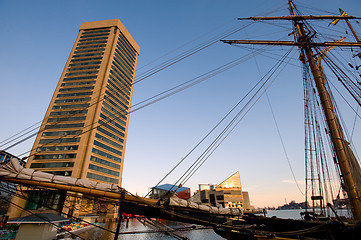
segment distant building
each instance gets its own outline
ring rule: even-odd
[[[243,207],[245,211],[252,211],[254,210],[254,206],[252,206],[250,201],[249,194],[249,193],[244,191],[242,192],[244,204]]]
[[[243,208],[244,201],[243,196],[240,179],[239,172],[237,172],[231,176],[218,185],[206,184],[199,184],[199,191],[189,200],[206,205],[213,206],[218,206],[228,208]]]
[[[297,209],[304,209],[309,208],[309,206],[307,202],[296,203],[295,201],[291,201],[291,202],[282,206],[280,206],[276,209],[278,210],[282,210]]]
[[[150,198],[155,199],[159,199],[163,197],[166,194],[171,191],[175,191],[178,197],[186,200],[190,198],[191,196],[190,188],[186,187],[184,187],[176,188],[178,187],[171,184],[164,184],[154,187],[152,187],[151,190]]]

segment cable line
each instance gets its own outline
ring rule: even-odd
[[[236,108],[255,88],[260,82],[261,81],[259,81],[234,107],[211,129],[212,130],[208,132],[205,137],[202,138],[200,142],[197,143],[195,147],[192,148],[190,152],[178,162],[162,179],[157,183],[155,187],[159,186],[159,184],[165,180],[184,160],[204,141],[226,118],[233,112]],[[264,46],[264,48],[257,51],[251,54],[249,54],[245,57],[242,57],[236,60],[231,62],[232,64],[233,62],[232,66],[234,66],[234,64],[238,64],[241,62],[237,62],[243,58],[247,58],[246,59],[242,61],[244,61],[248,60],[251,56],[261,54],[261,52],[264,52],[266,48]],[[151,193],[149,191],[146,196],[147,196]]]
[[[136,77],[134,83],[131,84],[131,86],[158,72],[196,53],[216,43],[220,39],[226,37],[243,29],[253,24],[251,23],[244,26],[243,25],[239,27],[235,27],[220,34],[219,34],[207,41],[205,41],[197,46],[192,48],[177,56],[171,59],[166,61],[142,74]],[[89,107],[83,108],[77,111],[85,110],[93,106],[99,102],[104,100],[106,96],[100,96],[94,103],[90,103]],[[48,123],[43,123],[45,124],[39,127],[39,132],[42,132],[46,129],[42,128]],[[23,141],[20,141],[16,144],[14,144],[6,149],[8,149],[18,144]],[[55,122],[49,125],[55,125],[62,120]],[[264,14],[269,14],[277,10],[277,9]],[[67,119],[75,115],[72,114],[67,117]],[[32,136],[24,140],[26,140],[37,134],[33,134]],[[124,90],[126,88],[125,86],[120,90]],[[176,59],[173,62],[172,59]],[[34,132],[37,129],[33,129]],[[146,73],[147,77],[144,76]],[[284,6],[283,4],[280,8]],[[96,91],[93,95],[97,93]],[[19,156],[24,154],[24,153]]]
[[[284,66],[276,76],[266,88],[261,92],[261,90],[272,76],[285,60],[288,56],[292,50],[292,48],[283,56],[285,57],[281,60],[280,61],[278,66],[277,64],[273,67],[275,67],[274,71],[272,73],[267,79],[265,83],[261,85],[261,86],[257,91],[237,115],[230,123],[219,136],[219,138],[213,143],[220,142],[216,145],[212,143],[213,147],[212,145],[213,150],[211,152],[207,150],[207,154],[208,154],[196,168],[193,168],[192,172],[188,174],[188,176],[182,181],[182,185],[184,185],[195,173],[205,162],[213,153],[235,128],[246,115],[253,107],[276,79],[277,77],[282,71],[286,66],[287,64],[284,65]],[[251,101],[260,91],[261,93],[250,107],[249,107],[240,119],[235,123],[235,121],[240,115],[247,106],[247,105],[251,103]],[[231,128],[230,128],[233,123],[235,125]]]
[[[222,141],[221,140],[221,137],[225,135],[232,125],[240,115],[245,109],[247,105],[249,105],[251,100],[257,95],[260,90],[262,86],[264,86],[280,65],[285,58],[288,56],[292,49],[291,48],[287,54],[285,54],[284,59],[281,60],[277,63],[275,65],[265,76],[271,72],[273,68],[275,68],[268,78],[257,91],[247,103],[238,113],[233,119],[227,126],[218,136],[212,143],[193,163],[185,172],[176,182],[173,186],[175,187],[179,182],[182,186],[191,177],[208,158],[210,155],[206,157],[214,147],[218,141],[224,142],[225,136]],[[246,96],[239,101],[226,116],[227,116],[252,92],[255,87],[261,83],[263,79],[261,79],[252,89],[252,90],[248,92]],[[227,137],[230,132],[234,129],[234,128],[227,134]],[[184,157],[180,162],[184,161]],[[175,166],[177,167],[180,163],[179,163]],[[219,123],[215,126],[217,126],[221,123]],[[189,156],[189,152],[188,154],[185,156]],[[221,121],[225,120],[223,118]],[[219,145],[215,147],[216,149]],[[213,150],[211,153],[215,152]],[[175,170],[173,168],[171,171]],[[170,175],[168,173],[166,176]],[[177,190],[180,187],[178,186]],[[198,146],[200,143],[196,145]],[[190,150],[193,151],[194,149]],[[209,135],[208,133],[207,136]]]
[[[211,42],[204,45],[200,45],[191,49],[180,55],[172,59],[175,61],[169,60],[163,63],[159,66],[152,69],[147,72],[149,73],[143,73],[143,76],[137,76],[131,86],[140,82],[160,71],[169,67],[183,60],[216,43],[222,38],[229,36],[234,33],[244,28],[253,24],[251,23],[244,26],[238,27],[224,33],[220,34],[213,38]],[[106,99],[108,97],[104,95],[98,97],[92,104],[92,101],[88,107],[82,108],[75,111],[82,111],[88,109],[93,106]],[[40,125],[39,134],[45,130],[45,125],[55,125],[64,120],[60,120],[49,124],[45,123],[41,126]],[[37,134],[32,134],[31,136],[17,142],[6,149],[9,149],[30,138]],[[70,115],[65,118],[67,119],[75,115],[73,114]],[[30,151],[23,153],[18,156],[24,155]],[[93,95],[101,91],[100,89],[98,92],[94,92]],[[125,85],[121,90],[126,89]],[[21,137],[17,137],[14,141]],[[114,120],[119,118],[120,117],[114,118]],[[63,139],[66,135],[62,137]],[[33,129],[32,131],[37,130]],[[117,92],[119,91],[114,91]]]
[[[217,68],[205,74],[200,75],[200,76],[179,85],[145,100],[130,107],[132,110],[126,113],[124,116],[128,116],[129,114],[148,106],[157,102],[173,95],[199,83],[225,71],[243,62],[248,60],[268,48],[264,48],[254,53],[250,53],[237,59],[232,61]],[[75,135],[71,138],[75,138],[88,132],[96,128],[107,124],[119,118],[119,114],[113,114],[110,119],[104,121],[100,124],[91,124],[83,127],[83,129],[90,127],[88,130]],[[55,143],[60,140],[68,136],[66,135],[60,138],[54,139],[54,142],[46,143],[38,147],[41,147]],[[35,149],[31,149],[31,150],[23,153],[18,156],[21,156],[30,152]],[[144,104],[136,108],[133,108],[141,104]],[[61,144],[59,143],[53,146]]]

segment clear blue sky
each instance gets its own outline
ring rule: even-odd
[[[0,82],[1,96],[0,141],[42,120],[82,22],[119,18],[142,49],[138,63],[138,74],[240,23],[236,18],[260,15],[285,5],[287,0],[221,1],[210,0],[154,1],[12,1],[0,0],[0,53]],[[130,119],[123,177],[123,186],[131,192],[144,195],[148,188],[156,184],[228,111],[274,63],[269,57],[258,56],[247,62],[178,94],[132,114]],[[252,203],[257,206],[276,206],[292,200],[300,201],[304,200],[294,183],[266,97],[262,97],[258,103],[212,156],[187,184],[193,191],[197,189],[198,183],[219,183],[239,170],[244,190],[249,191]],[[289,67],[283,71],[267,92],[292,166],[298,181],[304,181],[303,95],[301,69],[295,54]],[[242,48],[232,46],[219,42],[189,58],[141,82],[134,87],[133,104],[141,101],[171,87],[196,77],[250,52]],[[304,13],[317,14],[304,6],[317,8],[337,14],[339,6],[351,15],[360,14],[361,4],[359,0],[336,1],[316,0],[295,1]],[[256,37],[260,39],[293,39],[288,36],[290,26],[284,23],[276,30],[263,23],[259,27],[246,29],[228,38],[241,39]],[[28,151],[34,142],[33,138],[8,151],[16,155]],[[354,129],[354,143],[361,155],[360,122],[359,118]],[[347,122],[352,130],[354,115],[344,104],[342,108],[351,119]],[[278,60],[288,48],[284,46],[283,51],[268,50]],[[185,166],[165,182],[170,184],[179,177]],[[275,11],[274,15],[288,14],[287,8]],[[187,162],[187,167],[198,155],[194,155]]]

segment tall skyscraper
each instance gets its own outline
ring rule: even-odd
[[[78,178],[85,178],[106,183],[121,184],[124,155],[132,94],[136,66],[139,53],[139,47],[119,19],[109,20],[82,23],[78,35],[57,86],[43,121],[42,128],[38,134],[28,161],[27,167],[50,173]]]
[[[82,23],[77,37],[48,108],[28,160],[26,166],[38,170],[58,175],[68,176],[121,185],[124,156],[135,72],[139,53],[139,47],[119,19]],[[79,215],[79,210],[76,206],[78,195],[71,194],[67,196],[65,192],[48,190],[36,190],[32,192],[29,188],[27,200],[15,196],[12,201],[27,209],[34,210],[44,206],[49,206],[70,215]],[[18,208],[10,207],[7,214],[12,218],[20,216],[21,212]],[[90,213],[94,207],[94,202],[87,207]]]

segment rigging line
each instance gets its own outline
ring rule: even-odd
[[[327,175],[330,190],[331,192],[331,200],[334,198],[333,189],[336,186],[332,186],[329,168],[328,165],[328,161],[323,161],[322,167],[324,179],[325,191],[327,191],[326,178]],[[313,106],[315,114],[315,116],[321,116],[322,119],[323,115],[324,114],[321,114],[322,111],[317,103],[317,97],[314,93],[312,96],[313,102]],[[317,128],[319,139],[319,145],[322,146],[318,148],[321,149],[325,149],[323,142],[323,138],[326,138],[326,140],[328,139],[326,135],[325,137],[321,132],[320,124],[317,124]],[[326,159],[327,160],[325,152],[326,151],[322,151],[323,159],[320,160]],[[323,125],[325,124],[324,120],[322,121],[317,121],[317,123],[321,123]],[[312,86],[310,86],[310,91],[312,91]],[[328,195],[327,193],[326,198],[327,200]],[[325,166],[326,168],[326,174],[325,171]]]
[[[357,106],[356,111],[356,112],[354,120],[352,129],[350,139],[351,143],[352,141],[354,132],[356,124],[357,118],[359,107],[360,106]]]
[[[319,13],[321,12],[332,15],[337,15],[340,13],[337,13],[325,10],[326,9],[321,9],[312,7],[312,8],[306,5],[304,5],[301,3],[297,3],[298,4],[296,5],[302,9],[307,9],[309,11],[314,11],[315,13]]]
[[[321,152],[318,150],[322,148],[319,144],[318,127],[318,121],[315,108],[313,108],[311,112],[312,119],[313,121],[312,129],[311,135],[312,133],[312,141],[315,152],[314,155],[314,164],[316,168],[315,174],[313,178],[311,179],[314,179],[313,183],[315,182],[313,190],[314,192],[313,197],[316,193],[323,197],[323,192],[321,188],[322,181],[320,176],[321,174],[321,170],[320,161],[322,161],[321,156],[320,157]],[[320,208],[324,210],[324,207],[321,201],[320,205],[321,204]]]
[[[252,22],[248,24],[247,24],[244,26],[238,27],[234,30],[232,29],[223,33],[217,35],[208,41],[214,41],[207,44],[207,41],[203,42],[203,43],[198,45],[198,46],[191,49],[175,57],[172,58],[175,59],[179,58],[189,52],[194,51],[196,52],[192,53],[189,53],[192,55],[197,52],[214,44],[219,41],[219,39],[227,37],[257,22]],[[265,15],[267,15],[273,12],[286,5],[288,4],[285,4],[280,7],[274,10],[268,12],[267,11]],[[165,62],[158,65],[160,67],[171,63],[167,63],[171,61],[169,60]],[[199,50],[195,51],[197,47],[202,46],[202,44],[206,46]],[[161,67],[161,69],[151,74],[149,73],[147,77],[152,75],[161,70],[163,69]],[[185,56],[175,62],[175,63],[183,59],[189,56]],[[141,76],[137,76],[136,80],[138,80],[139,77],[141,77]],[[149,72],[153,71],[151,70],[147,71]],[[142,75],[146,74],[144,73],[140,74]],[[154,67],[154,69],[156,68],[158,67]],[[173,65],[174,63],[170,64]]]
[[[170,96],[175,94],[199,83],[231,68],[249,59],[255,55],[256,54],[258,54],[258,52],[254,52],[256,53],[249,54],[233,61],[218,68],[214,70],[200,76],[205,76],[193,83],[188,84],[188,86],[184,86],[183,87],[184,84],[177,85],[179,86],[183,86],[182,88],[176,90],[166,95],[152,101],[137,108],[133,109],[126,114],[126,116],[145,107],[150,105]],[[77,134],[71,138],[75,138],[92,130],[100,126],[102,126],[118,118],[118,116],[113,117],[115,118],[111,118],[101,124],[95,126],[84,132]],[[62,137],[57,139],[53,139],[55,144],[57,140],[62,139],[66,137],[66,135]],[[32,151],[35,149],[31,149],[31,150],[21,154],[20,156]],[[190,82],[195,80],[199,78],[200,77],[197,77],[187,82]],[[51,143],[44,143],[46,144],[41,145],[40,147],[46,146],[47,145]],[[134,104],[131,108],[140,104],[141,103]],[[152,97],[146,100],[147,101],[152,99],[155,97]],[[92,125],[87,125],[89,126],[82,127],[85,128],[90,126]],[[208,76],[206,75],[210,73],[212,73]],[[165,93],[169,91],[166,91],[162,93]],[[115,113],[113,116],[116,115]],[[57,145],[60,144],[59,142]],[[261,50],[258,51],[261,52]],[[145,101],[141,102],[142,103]]]
[[[152,99],[168,92],[182,86],[184,87],[180,88],[161,97],[146,104],[134,110],[139,110],[139,109],[154,103],[163,99],[192,86],[212,77],[229,69],[243,62],[248,60],[263,51],[266,51],[263,49],[256,52],[247,54],[246,56],[237,59],[230,62],[230,63],[223,65],[220,67],[208,72],[208,73],[200,75],[200,76],[188,81],[161,93],[156,95],[141,102],[142,103],[148,101]],[[200,78],[200,79],[192,83],[195,80],[199,78]],[[183,86],[188,83],[190,83],[189,85]],[[137,105],[140,104],[139,102]],[[206,75],[209,74],[211,75]],[[204,76],[201,78],[200,77]]]
[[[331,152],[332,158],[334,162],[333,166],[335,167],[335,171],[338,177],[338,178],[332,177],[335,179],[339,179],[341,183],[340,185],[344,184],[343,181],[342,175],[340,171],[338,162],[337,161],[331,140],[328,134],[329,131],[328,126],[326,123],[326,121],[325,117],[322,113],[322,108],[319,103],[318,101],[318,97],[316,93],[317,92],[312,91],[312,97],[314,104],[315,109],[317,105],[318,114],[322,119],[321,123],[322,123],[326,133],[326,140],[328,143],[329,149]],[[314,83],[312,80],[311,85],[312,85],[311,88],[314,89],[315,89]]]
[[[340,168],[337,157],[335,153],[334,146],[328,133],[330,131],[327,124],[325,123],[327,122],[325,118],[324,114],[320,114],[320,112],[323,112],[319,103],[318,104],[318,99],[319,99],[315,91],[313,91],[312,94],[313,94],[314,102],[317,103],[318,110],[319,114],[319,116],[321,116],[323,120],[322,122],[326,131],[327,131],[327,138],[330,151],[331,150],[334,161],[334,166],[341,183],[341,185],[345,186],[344,185],[344,180],[340,171]],[[334,98],[332,95],[332,91],[330,91],[328,83],[330,83],[332,84],[332,82],[326,81],[327,87],[329,90],[330,97],[334,104],[335,108],[335,115],[337,112],[337,106],[335,102],[334,103]],[[312,85],[313,89],[315,89],[315,87],[316,86]],[[332,85],[337,91],[338,91],[337,88],[336,88]],[[341,134],[342,137],[343,135],[343,133],[339,133]],[[314,84],[314,82],[311,83]]]
[[[338,79],[340,81],[344,84],[348,83],[346,84],[348,85],[344,87],[348,89],[349,92],[352,89],[358,97],[361,97],[361,90],[360,86],[353,81],[351,79],[344,71],[333,62],[330,58],[326,58],[325,61],[327,65]],[[358,81],[357,77],[354,74],[354,73],[349,70],[346,70],[353,76],[356,81]],[[344,68],[346,67],[343,64]]]
[[[183,161],[202,143],[220,124],[224,121],[239,104],[251,93],[260,82],[260,80],[237,104],[215,125],[211,130],[211,131],[207,133],[205,137],[201,139],[201,141],[197,143],[195,147],[191,149],[191,151],[186,154],[169,172],[157,183],[155,187],[159,186],[159,184],[165,180]],[[151,191],[149,191],[146,196],[148,196],[149,195]],[[231,61],[234,62],[236,61]],[[255,54],[254,52],[253,54]],[[239,60],[238,58],[237,60]]]
[[[198,45],[197,46],[185,51],[184,53],[178,55],[178,56],[171,58],[173,59],[178,58],[186,53],[193,51],[195,49],[200,46],[204,45],[208,42],[213,41],[217,41],[221,38],[225,38],[253,24],[254,23],[250,23],[243,27],[242,25],[240,29],[237,29],[240,27],[234,27],[229,30],[227,30],[222,33],[218,34],[211,38]],[[272,14],[270,13],[274,12],[288,4],[285,4],[280,7],[270,11],[266,12],[263,14],[261,12],[261,15],[267,15]],[[158,66],[164,65],[168,62],[170,62],[170,60],[167,60],[167,61],[160,64]],[[146,73],[143,73],[139,75],[143,75]],[[148,72],[152,71],[153,70],[148,70]],[[138,79],[141,76],[137,76]],[[156,68],[155,66],[153,69]],[[210,43],[213,44],[215,43]]]
[[[285,146],[277,121],[275,117],[273,109],[270,101],[269,96],[266,90],[265,89],[265,93],[272,115],[277,131],[278,135],[280,139],[283,150],[287,161],[292,174],[294,180],[296,184],[298,189],[302,195],[305,195],[303,191],[301,189],[296,178],[291,164]],[[255,60],[259,75],[261,75],[259,66],[257,60],[257,58],[255,58]]]
[[[222,136],[222,140],[220,137],[217,141],[221,141],[215,147],[216,143],[211,147],[213,148],[211,152],[207,151],[208,156],[204,157],[202,158],[204,158],[200,164],[193,171],[187,178],[183,180],[182,184],[184,185],[206,161],[223,142],[230,134],[247,114],[254,106],[256,104],[266,91],[273,83],[277,78],[279,75],[288,64],[285,64],[284,66],[274,78],[266,88],[264,84],[262,84],[262,85],[254,96],[256,96],[260,90],[264,88],[264,89],[258,97],[254,102],[246,111],[240,119],[235,123],[233,127],[229,130],[231,126],[226,130],[229,132],[223,132],[221,138]],[[286,54],[284,59],[282,61],[273,72],[269,77],[266,82],[268,81],[275,72],[281,65],[291,52],[291,48],[290,51]],[[240,111],[243,112],[243,109]]]
[[[357,93],[358,91],[354,89],[353,88],[349,83],[351,83],[348,81],[343,81],[341,80],[345,78],[343,78],[338,75],[336,71],[332,68],[331,67],[331,71],[335,74],[337,78],[341,83],[344,87],[354,99],[357,102],[360,107],[361,105],[360,96],[355,96],[355,92],[356,94],[357,95],[361,95]],[[354,109],[352,110],[355,112],[357,112]],[[360,88],[360,92],[361,94],[361,90]],[[353,82],[351,80],[352,84]],[[346,100],[345,100],[346,102],[348,101]],[[358,86],[357,87],[358,89]]]
[[[259,55],[266,57],[273,60],[279,60],[273,56],[277,56],[282,57],[282,55],[276,53],[272,53],[264,52],[259,54]],[[248,51],[254,51],[254,48],[248,47],[245,45],[232,45],[232,46],[247,50]],[[299,64],[291,63],[289,63],[287,64],[295,67],[300,68]],[[296,61],[300,61],[299,60],[298,58],[296,58],[292,60]]]
[[[137,80],[135,79],[134,83],[130,84],[133,85],[141,81],[142,81],[152,75],[182,60],[189,56],[190,56],[202,50],[211,45],[212,45],[219,41],[217,40],[209,45],[197,50],[190,55],[184,56],[176,61],[166,66],[164,66],[151,74],[142,78]],[[105,94],[104,95],[103,99],[102,96],[91,105],[90,106],[83,109],[81,110],[84,110],[100,102],[105,99],[106,99]],[[242,28],[238,29],[235,31],[233,32],[236,32],[248,26],[254,24],[252,23],[249,24]],[[18,156],[21,156],[31,151],[30,149],[30,151],[23,153],[20,155]],[[39,130],[39,132],[41,132],[45,130],[45,125],[43,130]],[[231,33],[225,36],[226,37],[230,35],[234,33]],[[52,124],[55,125],[59,122],[57,122],[56,122]],[[18,143],[11,146],[12,147],[18,144]],[[66,135],[61,138],[61,139],[65,137],[66,137]],[[123,88],[123,89],[124,90],[126,87]],[[72,137],[75,138],[76,136]],[[30,137],[26,138],[29,139]],[[70,115],[69,117],[71,117]],[[115,119],[117,119],[116,117]],[[60,122],[62,121],[58,121]],[[43,123],[45,124],[47,123]],[[52,125],[51,123],[50,125]]]
[[[294,180],[296,184],[298,189],[303,196],[304,194],[302,190],[301,190],[292,167],[290,160],[287,153],[283,139],[276,119],[267,93],[266,94],[268,102],[272,115],[277,131],[279,137],[281,142],[282,148],[284,152],[285,156],[289,166]]]
[[[144,80],[145,79],[166,68],[196,53],[218,42],[219,39],[218,39],[216,40],[210,44],[201,48],[196,51],[192,52],[187,55],[183,54],[181,55],[186,55],[181,58],[180,58],[176,61],[172,63],[167,65],[163,64],[164,66],[160,69],[154,70],[152,74],[147,74],[149,75],[142,77],[140,80],[139,77],[135,78],[135,82],[130,85],[132,86],[137,83]],[[101,97],[93,102],[95,103],[91,103],[90,106],[84,108],[79,111],[87,109],[96,104],[106,99],[105,94],[104,93],[104,98],[103,96],[99,96]],[[234,31],[223,36],[221,34],[221,37],[226,37],[231,35],[236,32],[241,30],[242,29],[253,24],[254,23],[251,23],[241,28],[234,30]],[[61,122],[61,120],[59,121],[49,125],[55,125],[60,122]],[[124,86],[122,90],[126,89],[128,87]],[[75,114],[68,116],[69,119],[71,117]],[[38,132],[41,132],[45,130],[45,129],[42,130]],[[46,122],[45,124],[44,122],[44,128],[45,126]],[[30,137],[26,138],[29,139]],[[13,147],[14,145],[10,146]],[[100,91],[101,90],[97,91],[100,92]],[[42,127],[41,125],[40,128]]]
[[[361,102],[352,94],[345,84],[341,79],[342,79],[332,67],[328,63],[328,61],[326,61],[327,65],[329,66],[331,70],[335,75],[337,78],[351,95],[361,107]],[[353,108],[345,98],[335,86],[332,82],[328,81],[332,86],[344,100],[349,106],[356,114],[360,119],[360,115],[358,115],[357,111]],[[361,89],[359,89],[360,90],[361,92]]]
[[[304,134],[305,154],[304,152],[305,158],[305,202],[308,202],[308,193],[311,186],[309,186],[309,179],[312,177],[308,177],[310,173],[308,171],[309,168],[311,155],[312,153],[306,149],[311,149],[311,145],[309,139],[310,139],[309,134],[311,126],[310,113],[311,112],[310,108],[313,107],[311,100],[310,94],[312,94],[311,87],[312,83],[310,80],[310,75],[308,67],[307,68],[305,64],[302,65],[303,69],[303,82],[304,88],[303,86],[304,98],[304,123],[305,125],[304,130]],[[308,207],[306,203],[306,212]]]
[[[262,88],[268,81],[275,72],[281,65],[284,60],[288,55],[291,51],[292,50],[291,48],[287,54],[286,53],[283,59],[279,60],[279,63],[276,63],[265,76],[267,76],[271,71],[273,68],[273,71],[267,79],[253,95],[249,101],[246,104],[237,114],[232,120],[222,131],[216,138],[207,148],[198,158],[188,169],[184,174],[180,177],[175,185],[183,179],[189,179],[189,176],[191,176],[198,170],[200,166],[198,165],[202,162],[202,158],[204,158],[208,152],[212,149],[221,138],[231,127],[237,119],[246,108],[261,90]],[[260,80],[261,81],[264,79]],[[199,166],[198,168],[196,167]]]
[[[147,64],[143,66],[140,67],[140,69],[144,68],[144,67],[149,65],[154,62],[168,55],[173,52],[177,51],[177,50],[182,48],[182,47],[187,45],[195,41],[200,38],[201,38],[201,36],[205,35],[213,31],[214,30],[210,31],[209,31],[196,38],[169,52],[151,61]],[[235,26],[231,28],[230,29],[216,35],[207,40],[206,40],[202,43],[198,44],[197,46],[201,45],[213,40],[213,39],[218,38],[222,36],[222,34],[226,34],[236,28],[236,26]],[[164,62],[159,64],[158,66],[165,64],[167,62],[171,61],[171,60],[176,58],[181,55],[185,54],[185,53],[197,48],[196,46],[187,50],[183,53],[177,55],[177,56],[170,58],[172,59],[167,60]],[[141,75],[142,75],[149,71],[152,71],[152,69],[150,69],[140,74]],[[157,67],[156,65],[153,69]],[[227,24],[229,22],[228,20]],[[221,25],[226,25],[224,24],[223,24]]]
[[[262,82],[263,79],[261,79],[261,80],[257,82],[251,90],[238,102],[226,116],[227,117],[242,101],[255,89],[258,84]],[[202,156],[203,154],[198,158],[198,160],[193,163],[193,164],[183,175],[176,183],[174,186],[181,180],[184,176]],[[195,148],[193,148],[190,153],[187,154],[181,161],[183,162],[185,158],[189,156],[191,152],[193,152]],[[275,64],[275,66],[269,70],[269,72],[263,77],[265,78],[277,64]],[[201,142],[195,146],[198,147]],[[218,125],[217,123],[217,127],[220,123],[220,121]],[[176,165],[178,166],[180,163]],[[209,135],[208,133],[207,137]],[[172,190],[172,189],[173,188],[169,189]],[[223,118],[222,121],[224,120]],[[213,128],[212,131],[214,130]],[[204,140],[203,138],[202,141]],[[174,170],[173,168],[172,171]],[[168,173],[167,175],[169,175]]]
[[[331,99],[333,102],[334,108],[335,106],[334,113],[337,115],[339,115],[338,117],[344,127],[343,128],[345,132],[340,131],[341,136],[343,136],[345,133],[347,137],[350,144],[354,149],[354,151],[353,151],[356,156],[359,163],[360,163],[360,158],[354,145],[351,138],[350,137],[346,127],[346,125],[340,115],[340,114],[338,114],[340,111],[335,101],[331,91],[329,91],[331,95]],[[328,82],[329,83],[331,83],[332,87],[337,91],[342,98],[356,114],[355,118],[357,115],[360,119],[360,115],[358,115],[358,112],[352,108],[348,102],[333,84],[329,81],[327,81],[327,87],[329,88]],[[345,144],[344,141],[343,144]]]
[[[231,35],[251,25],[252,24],[247,24],[249,25],[233,27],[235,30],[231,29],[230,32],[221,33],[209,40],[199,44],[193,48],[189,49],[182,53],[162,63],[143,73],[142,73],[136,77],[136,81],[140,79],[144,78],[144,76],[148,77],[148,75],[152,75],[166,67],[172,65],[177,62],[194,54],[201,50],[213,45],[219,41],[221,39]]]
[[[337,92],[340,96],[351,109],[356,115],[355,114],[355,118],[356,116],[361,119],[361,116],[357,113],[359,112],[355,110],[347,100],[342,94],[336,87],[332,82],[328,81],[328,83],[332,84],[331,85]],[[357,106],[359,106],[358,104]]]
[[[336,71],[336,72],[338,71],[341,73],[338,75],[342,75],[345,77],[343,78],[349,79],[354,86],[355,87],[360,91],[361,91],[360,87],[351,80],[348,76],[335,62],[330,56],[330,55],[334,57],[334,58],[338,63],[338,64],[342,65],[343,69],[347,69],[346,70],[357,82],[358,78],[358,75],[357,77],[356,72],[352,71],[347,67],[345,66],[348,66],[343,63],[347,61],[343,55],[341,54],[339,54],[340,57],[337,56],[335,56],[333,52],[330,52],[329,54],[325,56],[325,61],[328,66]],[[343,60],[342,62],[340,58],[341,57]]]
[[[103,99],[102,98],[101,96],[97,101],[96,100],[94,104],[92,104],[88,107],[83,109],[84,110],[91,107],[92,106],[105,99],[105,95]],[[137,82],[141,81],[145,79],[144,78],[140,80],[137,80]],[[254,23],[252,23],[247,25],[244,28],[252,24]],[[122,90],[123,90],[127,87],[124,86]],[[236,32],[242,29],[242,28],[235,31]],[[130,85],[134,85],[136,82],[135,82]],[[72,115],[68,116],[70,117],[74,115],[73,113]],[[234,33],[230,33],[231,34],[225,36],[228,36]],[[24,153],[20,155],[20,156],[22,155],[27,153]],[[44,129],[42,130],[40,131],[42,131],[46,130]],[[57,122],[54,123],[54,124],[55,125]],[[156,71],[158,72],[161,70]],[[152,75],[155,74],[154,72]],[[173,62],[172,66],[174,64]],[[41,125],[40,128],[42,127]],[[178,61],[180,61],[179,59]],[[44,124],[46,124],[45,122]]]
[[[286,10],[281,8],[283,8],[288,6],[288,3],[284,3],[286,4],[283,4],[277,8],[276,8],[273,10],[268,11],[263,13],[261,13],[258,15],[255,16],[269,16],[271,14],[281,10]],[[257,21],[259,21],[258,19]]]
[[[319,147],[319,156],[320,162],[319,160],[320,168],[320,173],[322,173],[320,177],[320,193],[322,189],[323,190],[326,202],[330,202],[331,203],[333,196],[332,188],[330,188],[331,193],[329,193],[328,186],[326,178],[326,171],[328,168],[324,146],[320,126],[318,123],[316,127],[317,132],[316,134],[317,138],[317,142]],[[317,114],[316,117],[316,121],[318,122]],[[316,110],[315,113],[316,115]],[[330,198],[331,195],[331,200]]]
[[[171,62],[159,67],[160,68],[150,73],[148,73],[143,77],[136,78],[135,84],[151,76],[168,67],[173,65],[186,58],[193,55],[193,54],[197,53],[202,50],[207,48],[219,42],[219,39],[217,39],[212,42],[200,48],[195,50],[195,51],[184,56],[181,56],[173,62]],[[238,31],[242,30],[242,29],[251,25],[255,23],[250,23],[245,26],[236,30],[235,31],[224,36],[221,37],[223,38],[227,37]]]
[[[40,121],[22,130],[16,134],[13,135],[1,141],[0,140],[0,144],[4,143],[5,141],[9,140],[14,137],[31,128],[37,125],[43,121]],[[1,148],[3,145],[0,146]]]
[[[211,30],[207,32],[202,34],[194,39],[190,41],[189,41],[173,50],[172,50],[157,58],[152,60],[148,63],[144,65],[139,68],[138,69],[138,70],[143,68],[149,65],[154,62],[158,61],[158,60],[163,58],[163,57],[167,56],[172,53],[178,50],[178,49],[182,49],[182,47],[189,45],[189,44],[194,42],[198,39],[199,39],[203,36],[208,34],[209,33],[210,33],[215,30]],[[230,21],[230,20],[220,25],[221,26],[223,26],[229,23]],[[232,19],[231,21],[233,22],[234,20]]]
[[[31,135],[24,138],[9,146],[4,149],[6,151],[11,148],[31,138],[37,135],[38,134],[37,132],[32,134]],[[24,154],[22,154],[17,157],[20,157],[22,155]]]
[[[284,60],[280,60],[280,63],[275,63],[277,64],[272,68],[275,68],[272,73],[268,78],[266,82],[264,82],[261,86],[248,102],[246,104],[223,130],[216,138],[192,165],[183,175],[183,176],[176,182],[181,181],[182,178],[187,179],[189,175],[193,175],[192,172],[197,170],[199,167],[197,168],[202,161],[202,160],[216,144],[226,132],[227,130],[231,128],[231,126],[246,108],[256,96],[271,77],[278,68],[282,62]],[[291,51],[291,48],[289,52],[288,55]]]
[[[1,147],[5,146],[9,144],[14,141],[15,141],[20,138],[32,132],[37,130],[40,126],[36,127],[32,129],[17,137],[4,143],[1,145],[0,146]],[[18,134],[20,133],[16,134],[16,135],[20,135]],[[31,137],[33,136],[35,135],[31,135]],[[29,138],[24,139],[26,140]],[[13,136],[15,136],[14,134]]]

